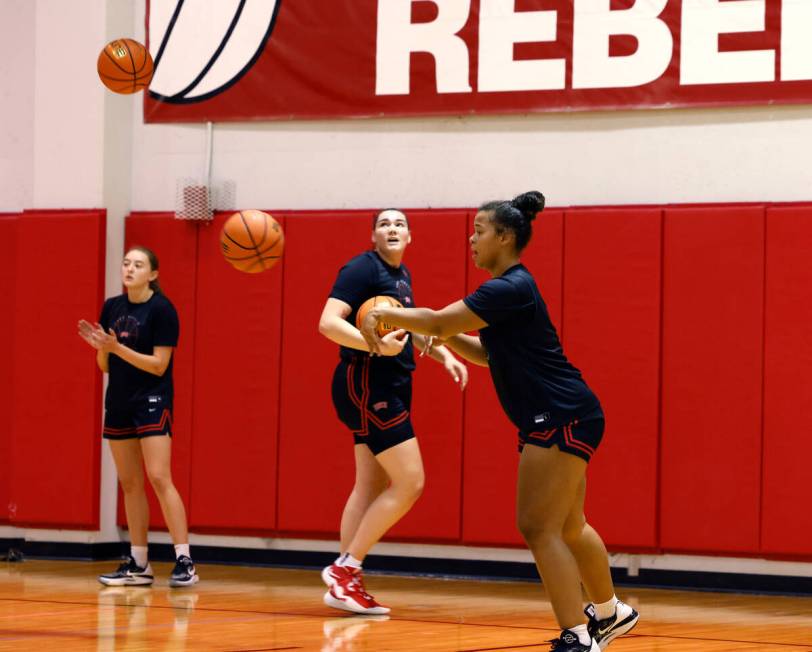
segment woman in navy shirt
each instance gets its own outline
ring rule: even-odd
[[[99,576],[99,581],[107,586],[151,585],[154,579],[147,553],[149,510],[143,482],[144,467],[159,500],[176,551],[176,563],[168,584],[174,587],[194,585],[199,579],[190,556],[186,515],[182,500],[172,480],[170,469],[173,395],[173,352],[179,338],[179,320],[174,306],[161,291],[158,281],[158,259],[152,251],[144,247],[132,247],[126,253],[122,263],[122,282],[127,292],[105,300],[98,323],[94,325],[84,320],[79,321],[79,335],[97,350],[97,365],[110,377],[106,394],[103,437],[108,440],[123,492],[132,552],[116,571]]]
[[[372,217],[372,249],[355,257],[343,266],[325,304],[319,326],[322,335],[340,345],[339,361],[333,377],[332,398],[339,418],[353,434],[356,472],[355,484],[342,514],[340,533],[341,554],[321,575],[328,588],[323,599],[327,606],[362,614],[386,614],[390,609],[380,604],[365,590],[360,566],[370,549],[412,506],[422,491],[424,476],[422,459],[411,421],[412,373],[415,367],[412,342],[422,351],[427,339],[419,335],[412,338],[403,329],[387,334],[377,344],[377,356],[370,356],[367,344],[354,324],[358,308],[369,298],[382,295],[397,299],[404,306],[414,306],[411,275],[402,261],[411,237],[407,216],[399,210],[387,209]],[[429,356],[441,363],[462,389],[467,381],[467,368],[444,347],[434,347]]]
[[[593,652],[604,649],[614,638],[629,631],[637,623],[638,613],[615,597],[605,546],[596,531],[586,522],[583,509],[586,485],[585,470],[603,435],[604,419],[599,400],[566,357],[532,274],[520,263],[520,255],[532,236],[532,222],[545,205],[542,193],[528,192],[510,201],[487,202],[477,211],[470,243],[475,264],[493,276],[467,297],[437,311],[425,308],[394,310],[383,306],[372,309],[360,329],[373,353],[381,345],[374,328],[380,320],[409,331],[433,337],[472,363],[488,366],[503,409],[519,431],[520,462],[517,495],[517,524],[534,557],[562,632],[551,648],[563,652]],[[593,602],[586,608],[587,623],[582,613],[581,582]],[[463,334],[479,330],[479,336]]]

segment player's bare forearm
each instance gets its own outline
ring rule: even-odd
[[[110,352],[116,355],[130,364],[143,371],[158,376],[163,376],[168,366],[169,359],[164,360],[162,356],[156,354],[148,355],[137,352],[124,345],[119,342],[115,344]]]
[[[368,352],[369,348],[366,342],[357,329],[344,319],[336,316],[324,316],[319,323],[319,329],[320,333],[333,342],[342,346]]]
[[[96,357],[97,364],[101,371],[105,373],[109,373],[109,357],[107,352],[102,351],[98,350]]]
[[[487,354],[478,336],[472,336],[464,334],[459,334],[452,337],[445,341],[445,345],[464,359],[474,364],[481,366],[488,366]]]
[[[450,354],[448,350],[441,345],[438,344],[431,346],[428,352],[423,354],[440,363],[444,363],[446,359],[446,356]],[[428,339],[426,336],[418,334],[413,334],[413,341],[415,346],[421,353],[425,352],[428,345]]]

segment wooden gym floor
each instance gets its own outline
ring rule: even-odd
[[[200,565],[201,582],[193,588],[168,589],[169,564],[153,563],[158,582],[151,588],[103,588],[94,577],[115,568],[115,563],[31,561],[0,565],[0,650],[54,650],[58,652],[136,650],[247,652],[278,650],[332,652],[434,651],[455,652],[513,651],[532,652],[550,649],[547,641],[558,633],[540,584],[466,580],[450,580],[369,575],[367,588],[382,602],[392,607],[391,617],[354,616],[325,607],[320,600],[325,590],[317,571]],[[633,633],[610,644],[611,652],[812,652],[812,598],[759,596],[619,588],[619,596],[641,611],[641,621]]]

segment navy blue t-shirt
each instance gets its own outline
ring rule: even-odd
[[[396,268],[389,265],[374,251],[367,251],[355,257],[342,267],[328,297],[341,300],[351,306],[352,311],[346,319],[354,325],[358,308],[368,299],[374,296],[389,296],[395,298],[405,307],[414,307],[414,302],[410,271],[402,264]],[[370,369],[377,379],[387,376],[394,381],[400,379],[407,380],[415,367],[411,336],[401,353],[396,356],[375,356],[371,358]],[[340,346],[340,356],[342,360],[349,361],[359,355],[369,356],[368,352],[346,347]]]
[[[487,281],[463,300],[465,305],[489,325],[480,330],[480,339],[487,352],[489,365],[495,388],[504,409],[511,421],[523,432],[547,430],[566,424],[577,418],[601,416],[599,401],[584,381],[579,370],[567,360],[545,304],[532,276],[524,266],[520,264],[507,270],[502,276]]]
[[[152,355],[155,346],[177,346],[179,334],[179,319],[174,306],[163,294],[156,292],[145,303],[131,303],[126,294],[106,299],[98,321],[106,333],[111,327],[120,343],[139,353]],[[165,404],[171,407],[173,396],[173,384],[172,375],[174,354],[164,374],[159,376],[141,370],[114,354],[110,354],[108,359],[109,379],[105,404],[108,409],[125,408],[152,395],[161,395]]]

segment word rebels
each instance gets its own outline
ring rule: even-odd
[[[677,50],[679,54],[678,84],[682,86],[812,80],[812,0],[782,0],[780,20],[780,49],[722,50],[719,43],[726,35],[765,32],[768,0],[682,0],[678,17],[666,20],[661,16],[670,0],[637,0],[624,9],[612,9],[612,0],[574,0],[571,49],[571,89],[627,88],[646,85],[659,79],[670,66]],[[435,61],[437,93],[472,93],[469,46],[458,34],[471,18],[472,0],[430,0],[436,6],[437,16],[429,22],[412,23],[412,3],[429,0],[378,0],[378,10],[375,94],[380,95],[409,95],[411,53],[430,53]],[[482,92],[565,90],[567,60],[562,58],[518,60],[513,56],[515,44],[553,42],[558,38],[560,15],[556,10],[516,11],[516,0],[479,0],[476,90]],[[638,47],[632,54],[610,56],[610,39],[621,36],[635,38]]]

